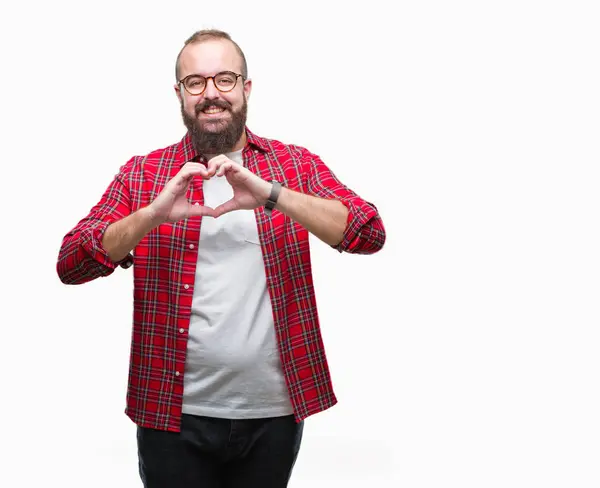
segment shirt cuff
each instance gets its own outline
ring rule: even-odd
[[[348,214],[346,227],[342,241],[333,247],[341,253],[353,247],[357,246],[361,237],[361,231],[366,224],[378,214],[376,208],[367,202],[356,203],[356,197],[352,199],[343,199],[339,200],[348,208]]]
[[[90,229],[87,236],[83,240],[83,247],[92,259],[112,270],[113,270],[119,266],[126,269],[133,265],[133,255],[130,253],[120,261],[116,262],[111,259],[102,244],[102,239],[105,231],[112,222],[101,221],[93,227],[95,228]]]

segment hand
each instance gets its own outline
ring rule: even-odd
[[[233,197],[215,208],[212,215],[216,218],[224,214],[235,210],[246,209],[250,210],[264,205],[269,197],[272,184],[265,181],[241,165],[231,160],[223,155],[219,155],[208,161],[207,170],[207,177],[209,178],[215,175],[219,177],[225,176],[233,190]]]
[[[214,217],[215,210],[210,207],[190,204],[186,196],[187,191],[192,180],[195,176],[200,176],[206,179],[209,178],[207,168],[202,164],[198,163],[188,162],[182,168],[166,185],[159,195],[148,207],[153,219],[159,223],[168,222],[176,222],[183,219],[194,216],[210,216]]]

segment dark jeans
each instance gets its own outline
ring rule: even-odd
[[[286,488],[300,447],[304,423],[296,423],[293,416],[278,417],[263,419],[231,420],[188,415],[183,414],[180,433],[138,427],[137,435],[140,476],[145,488]]]

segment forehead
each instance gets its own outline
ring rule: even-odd
[[[221,71],[234,71],[239,73],[241,69],[241,57],[232,43],[226,40],[206,40],[200,42],[187,45],[182,52],[180,58],[180,70],[181,78],[193,73],[209,76]]]

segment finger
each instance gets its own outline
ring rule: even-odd
[[[218,171],[220,167],[224,164],[233,162],[226,156],[221,154],[216,156],[209,160],[207,164],[208,170],[210,177],[214,176]]]
[[[198,167],[188,167],[184,168],[178,173],[166,184],[165,189],[168,189],[174,193],[179,194],[187,189],[190,185],[192,179],[196,176],[200,176],[204,177],[206,174],[206,168],[202,165]]]
[[[216,156],[208,161],[207,164],[207,173],[208,177],[211,177],[215,175],[219,167],[219,166],[222,162],[222,157],[220,156]]]
[[[201,163],[192,161],[188,161],[182,166],[181,170],[192,168],[206,167],[205,166],[205,165]]]
[[[222,215],[227,213],[238,209],[238,206],[234,199],[231,199],[218,206],[214,209],[214,214],[212,215],[216,218],[220,217]]]
[[[206,175],[207,173],[207,169],[205,165],[200,163],[186,163],[180,171],[179,174]]]
[[[186,162],[182,167],[178,174],[186,174],[190,171],[195,174],[199,171],[202,175],[202,172],[206,173],[207,169],[204,164],[195,162]]]
[[[207,177],[207,169],[202,165],[190,167],[183,168],[172,180],[177,184],[182,183],[188,185],[191,179],[196,176]]]
[[[228,171],[235,171],[240,168],[239,167],[238,165],[232,162],[228,162],[221,164],[216,174],[218,176],[222,176]]]
[[[189,207],[188,214],[190,217],[195,216],[206,216],[215,217],[215,210],[211,207],[193,204],[194,205],[190,204]]]
[[[205,176],[207,173],[206,167],[202,165],[194,166],[189,166],[185,165],[173,178],[174,181],[180,180],[189,180],[196,176]]]

